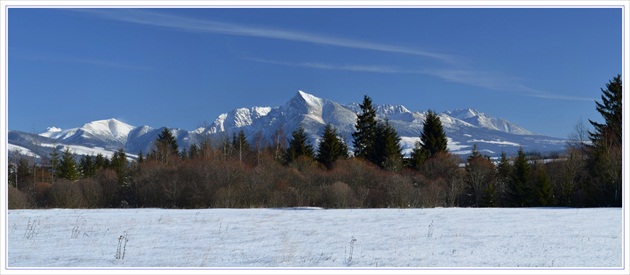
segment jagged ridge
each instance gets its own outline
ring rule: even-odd
[[[299,126],[303,127],[314,145],[316,145],[325,125],[331,123],[352,149],[352,134],[356,120],[356,115],[360,110],[358,103],[343,105],[327,99],[323,99],[299,90],[286,104],[276,107],[261,107],[239,108],[220,115],[210,126],[193,130],[171,129],[182,149],[199,142],[220,135],[230,134],[243,130],[250,141],[257,136],[269,142],[276,133],[283,132],[286,139],[290,137],[290,133]],[[491,117],[474,109],[459,109],[439,114],[449,141],[449,149],[452,153],[461,154],[469,153],[473,145],[477,144],[480,151],[491,156],[497,156],[503,151],[512,155],[520,146],[529,151],[537,151],[542,152],[563,150],[565,140],[535,134],[507,120]],[[87,123],[78,128],[63,130],[53,127],[37,136],[46,142],[78,146],[93,147],[114,151],[123,148],[130,154],[146,153],[152,149],[152,143],[163,128],[153,128],[149,126],[135,127],[115,119],[106,119]],[[405,153],[409,153],[419,139],[426,112],[412,112],[402,105],[376,105],[377,117],[382,120],[387,119],[396,129],[402,140],[402,144]],[[12,130],[9,136],[9,143],[26,148],[34,152],[43,152],[35,142],[29,143],[27,135]]]

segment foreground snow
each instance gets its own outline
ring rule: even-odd
[[[576,209],[540,208],[518,209],[478,209],[456,208],[432,209],[410,209],[326,210],[314,208],[293,208],[289,209],[214,209],[192,210],[138,209],[71,210],[67,209],[35,210],[9,210],[6,230],[8,239],[7,268],[27,269],[31,267],[103,267],[117,269],[128,267],[288,267],[406,267],[423,268],[474,267],[489,268],[502,267],[513,268],[534,267],[616,269],[622,268],[623,239],[622,232],[622,210],[618,208]]]

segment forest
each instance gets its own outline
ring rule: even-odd
[[[77,157],[67,149],[61,153],[57,148],[51,153],[45,164],[37,164],[25,157],[18,157],[10,161],[8,169],[8,209],[43,208],[125,208],[129,207],[184,208],[247,208],[313,206],[328,208],[420,208],[443,207],[529,207],[552,206],[579,207],[622,207],[622,79],[618,74],[602,88],[601,100],[595,102],[596,111],[602,115],[603,123],[589,120],[593,130],[580,123],[576,125],[565,151],[552,161],[521,150],[516,157],[507,157],[505,152],[499,160],[494,160],[474,149],[466,158],[447,152],[447,141],[439,117],[429,110],[418,144],[409,157],[401,155],[400,139],[394,128],[386,121],[378,120],[369,95],[364,97],[352,137],[353,153],[331,125],[327,125],[317,147],[309,143],[303,128],[298,128],[287,137],[281,132],[272,142],[264,143],[258,139],[248,140],[243,132],[229,134],[181,149],[167,128],[154,141],[153,150],[145,155],[141,153],[136,160],[130,160],[121,148],[110,159],[102,155]]]

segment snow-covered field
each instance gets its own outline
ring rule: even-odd
[[[622,208],[573,209],[569,208],[484,209],[464,208],[412,209],[363,209],[326,210],[315,208],[293,208],[289,209],[218,209],[184,210],[149,209],[91,209],[8,210],[6,260],[6,269],[29,270],[33,268],[63,268],[68,267],[136,270],[128,267],[157,268],[164,267],[187,268],[275,268],[298,267],[321,268],[375,268],[382,269],[386,267],[422,269],[465,268],[510,270],[515,269],[570,269],[619,270],[624,264],[624,242]]]

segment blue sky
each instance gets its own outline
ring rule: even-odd
[[[461,108],[474,108],[491,116],[505,118],[529,130],[546,135],[566,138],[580,119],[602,121],[594,106],[606,83],[622,71],[622,11],[618,8],[370,8],[274,8],[106,9],[10,8],[8,18],[8,129],[39,133],[50,126],[73,128],[93,120],[116,118],[135,126],[173,127],[191,130],[214,121],[219,114],[241,107],[282,105],[300,90],[341,103],[359,102],[368,94],[375,103],[402,104],[412,111],[435,110],[439,112]]]

